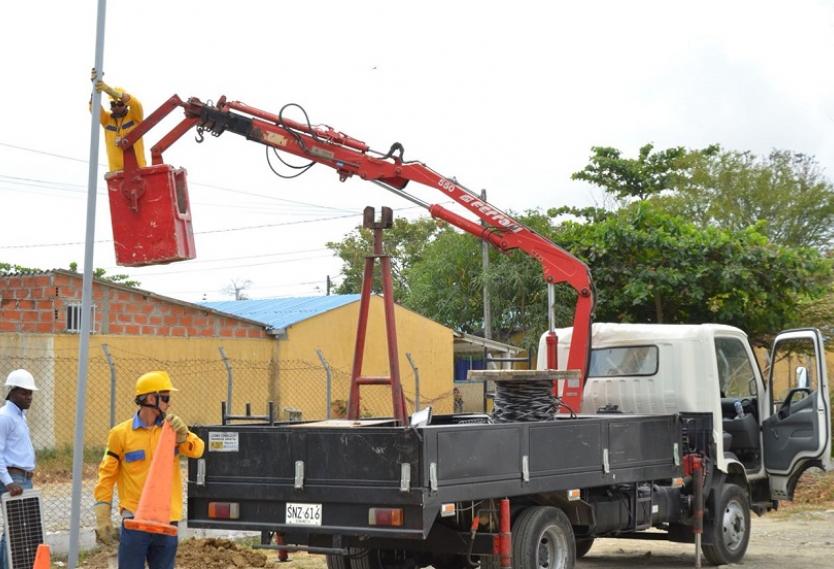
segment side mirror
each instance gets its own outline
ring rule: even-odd
[[[800,366],[796,368],[796,383],[795,387],[802,389],[806,389],[809,387],[808,374],[808,370],[804,367]]]

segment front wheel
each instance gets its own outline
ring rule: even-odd
[[[711,518],[705,526],[704,531],[708,532],[712,543],[705,543],[703,547],[704,556],[714,566],[739,562],[744,557],[749,543],[750,533],[750,513],[749,498],[746,492],[739,486],[735,484],[724,484],[719,489],[716,504],[716,511],[711,513]]]
[[[513,536],[512,541],[513,569],[573,569],[575,564],[576,550],[574,534],[568,518],[561,510],[547,506],[529,507],[519,515],[512,527]]]

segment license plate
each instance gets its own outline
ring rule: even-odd
[[[287,503],[285,513],[285,524],[297,525],[320,526],[322,518],[322,504],[293,503]]]

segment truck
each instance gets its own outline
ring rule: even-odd
[[[330,127],[298,122],[222,97],[214,104],[174,95],[119,143],[124,152],[125,171],[107,177],[114,226],[140,226],[143,201],[162,194],[173,198],[172,219],[185,220],[187,195],[184,171],[171,171],[161,154],[192,127],[218,137],[228,131],[273,149],[334,168],[342,181],[354,176],[373,182],[429,210],[430,214],[505,251],[517,249],[539,261],[549,293],[549,328],[541,338],[537,370],[483,371],[481,379],[496,379],[496,408],[492,413],[404,416],[398,402],[390,328],[388,336],[394,416],[366,419],[353,412],[341,420],[280,422],[270,413],[258,420],[244,421],[223,411],[221,424],[192,429],[208,443],[205,457],[188,463],[188,527],[262,532],[261,547],[325,554],[329,569],[472,568],[571,569],[599,537],[658,539],[695,543],[698,563],[701,551],[715,565],[741,561],[749,544],[751,512],[762,514],[791,499],[798,479],[808,467],[831,468],[830,404],[823,337],[816,329],[791,330],[776,336],[764,374],[744,333],[731,326],[591,324],[594,300],[590,271],[584,263],[461,185],[416,161],[405,161],[399,142],[384,153]],[[181,106],[186,118],[151,149],[152,167],[138,168],[131,146],[172,110]],[[572,286],[576,299],[572,327],[556,330],[553,306],[555,284]],[[410,181],[434,189],[479,219],[480,223],[405,190]],[[146,262],[167,262],[192,257],[192,250],[174,247]],[[350,409],[357,410],[360,381],[382,383],[378,378],[362,378],[355,361]],[[150,249],[140,238],[135,250],[116,250],[128,264]],[[361,373],[363,316],[361,307],[355,356]],[[366,266],[363,302],[371,290]],[[155,220],[154,227],[172,227],[171,220]],[[156,199],[153,214],[163,215]]]

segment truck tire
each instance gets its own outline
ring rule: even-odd
[[[576,556],[576,548],[573,530],[568,518],[562,511],[550,506],[535,506],[524,510],[515,521],[512,528],[512,564],[514,569],[574,569]]]
[[[730,483],[721,485],[716,501],[716,511],[712,513],[711,519],[705,524],[704,533],[708,532],[712,543],[705,543],[703,547],[703,554],[711,565],[721,565],[739,562],[745,555],[749,543],[750,533],[750,507],[747,492],[738,485]]]
[[[590,550],[594,543],[594,538],[584,538],[582,539],[576,539],[575,544],[576,558],[579,559],[585,556]]]

